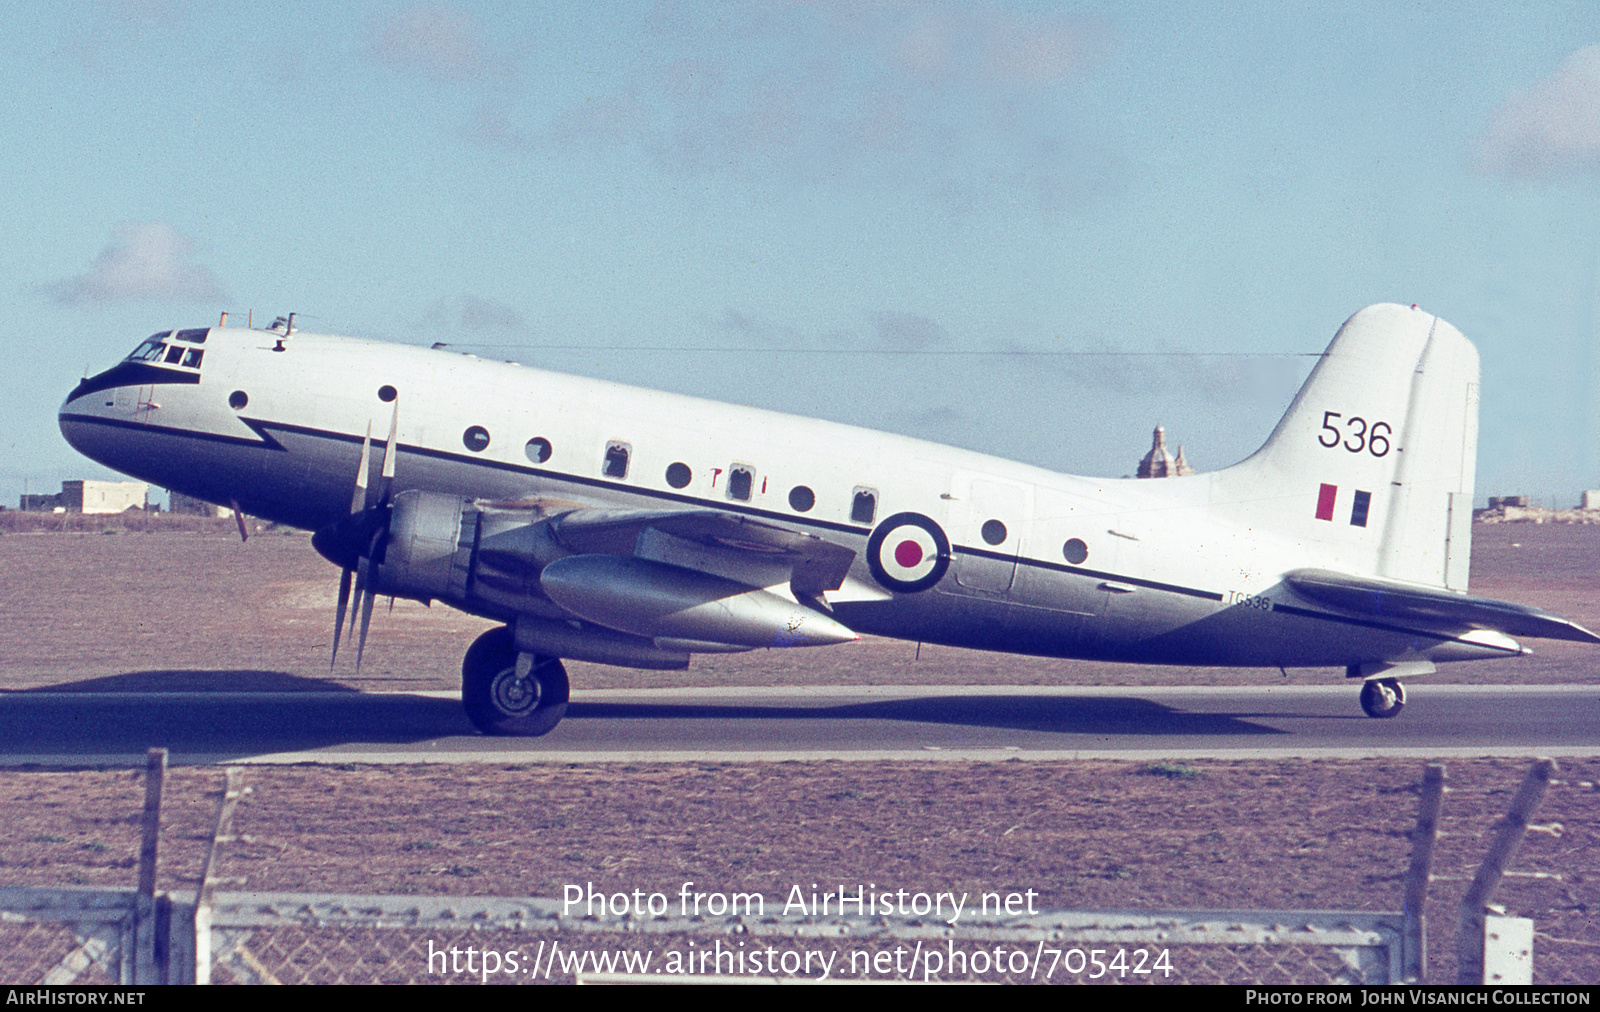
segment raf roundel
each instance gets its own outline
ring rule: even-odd
[[[949,542],[941,528],[931,519],[918,513],[906,512],[891,516],[878,525],[869,538],[867,546],[867,560],[873,576],[887,589],[904,593],[920,592],[936,585],[948,569],[950,557]]]

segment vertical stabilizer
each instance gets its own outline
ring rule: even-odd
[[[1286,536],[1305,549],[1307,564],[1461,590],[1466,590],[1476,452],[1479,361],[1475,347],[1452,325],[1414,308],[1384,303],[1355,313],[1341,328],[1265,445],[1248,459],[1213,476],[1213,505],[1255,528]]]

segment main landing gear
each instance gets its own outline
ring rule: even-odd
[[[1363,684],[1360,693],[1360,703],[1363,710],[1370,718],[1391,718],[1399,714],[1406,702],[1405,686],[1396,678],[1375,678],[1366,680]]]
[[[1369,718],[1391,718],[1399,714],[1406,704],[1406,692],[1400,678],[1433,674],[1437,669],[1432,661],[1420,659],[1371,661],[1347,665],[1346,679],[1363,679],[1360,695],[1360,705]]]
[[[462,701],[469,718],[478,730],[487,735],[542,736],[555,728],[565,714],[569,697],[569,683],[564,667],[558,657],[518,652],[510,628],[500,626],[481,635],[468,650],[463,661]]]

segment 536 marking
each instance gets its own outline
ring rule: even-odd
[[[1243,591],[1227,591],[1227,604],[1260,610],[1268,611],[1272,610],[1272,602],[1268,598],[1261,596],[1255,596]]]
[[[1350,453],[1358,454],[1364,451],[1375,457],[1383,457],[1390,453],[1392,428],[1388,422],[1379,421],[1370,423],[1360,416],[1351,416],[1343,421],[1343,432],[1335,422],[1343,417],[1340,412],[1325,411],[1323,422],[1318,438],[1319,444],[1326,448],[1342,447]]]

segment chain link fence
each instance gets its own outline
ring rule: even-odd
[[[217,849],[233,841],[231,815],[246,793],[240,769],[231,769],[197,892],[154,892],[155,834],[147,832],[138,889],[0,887],[0,979],[21,983],[403,983],[416,982],[537,983],[658,975],[660,979],[771,978],[1147,983],[1372,984],[1455,979],[1457,950],[1425,945],[1422,917],[1395,913],[1291,911],[1060,911],[1016,917],[969,917],[954,928],[936,918],[771,916],[693,917],[569,914],[561,900],[220,892],[212,875]],[[1442,769],[1425,777],[1403,907],[1451,924],[1487,835],[1507,822],[1510,775],[1447,784]],[[1600,929],[1568,879],[1592,857],[1594,827],[1532,823],[1516,871],[1507,872],[1501,895],[1514,910],[1540,904],[1557,912],[1537,932],[1542,982],[1582,982],[1600,947]],[[152,758],[146,819],[159,819],[160,765]],[[1594,783],[1554,779],[1549,788],[1600,795]]]
[[[560,900],[285,894],[213,893],[208,908],[198,908],[196,895],[171,895],[166,964],[155,971],[171,982],[263,984],[379,983],[554,983],[644,975],[688,981],[756,978],[1073,983],[1268,983],[1381,984],[1407,979],[1403,916],[1395,914],[1329,912],[1056,912],[952,926],[916,917],[809,917],[649,918],[568,916]],[[13,888],[0,894],[7,913],[0,969],[8,980],[56,983],[131,982],[138,979],[136,892]]]

